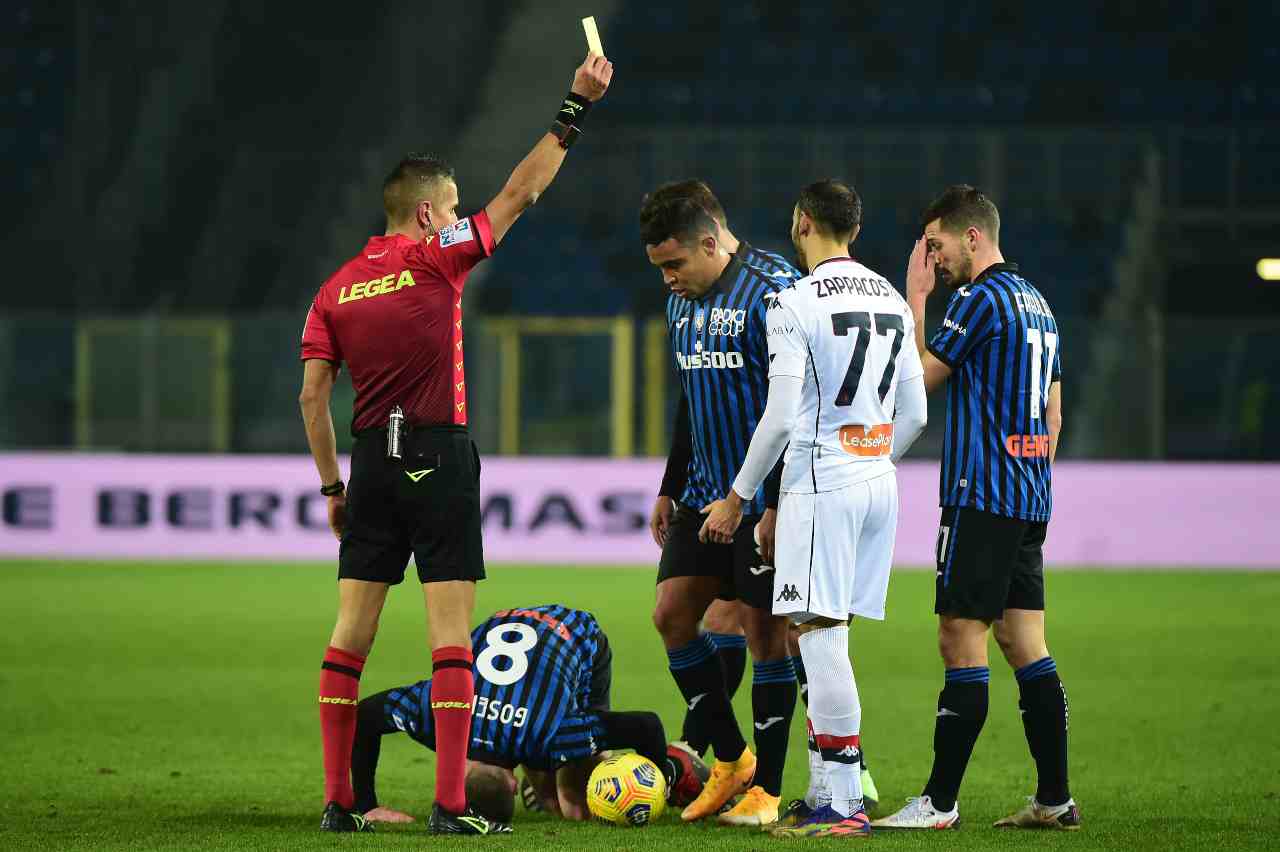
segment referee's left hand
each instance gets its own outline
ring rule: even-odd
[[[574,79],[571,85],[571,91],[593,102],[598,101],[603,97],[609,86],[613,75],[613,65],[603,56],[590,53],[581,65],[576,69]]]
[[[328,497],[328,518],[330,527],[336,538],[340,541],[345,527],[346,497],[345,493]]]
[[[727,498],[714,502],[703,508],[702,514],[708,515],[699,532],[699,540],[704,543],[730,544],[741,522],[743,514],[741,501]]]

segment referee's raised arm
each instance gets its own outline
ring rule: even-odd
[[[523,212],[535,203],[557,174],[569,149],[582,134],[582,127],[594,103],[603,97],[612,79],[613,65],[603,56],[590,53],[576,71],[573,82],[549,130],[516,167],[501,191],[485,208],[495,243],[501,242],[506,233]]]

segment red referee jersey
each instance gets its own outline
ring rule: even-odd
[[[399,403],[409,424],[463,424],[467,422],[462,329],[461,296],[468,272],[496,248],[487,214],[482,211],[418,243],[401,234],[371,237],[362,252],[344,264],[320,289],[308,313],[302,339],[301,358],[347,363],[355,392],[353,431],[386,425],[391,408]]]

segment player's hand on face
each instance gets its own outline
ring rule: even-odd
[[[613,65],[604,56],[589,53],[586,59],[576,70],[574,80],[571,87],[571,91],[593,102],[600,100],[604,95],[611,81],[613,73]]]
[[[337,539],[341,540],[342,534],[345,527],[346,501],[345,493],[328,497],[328,518],[330,527]]]
[[[660,547],[664,546],[668,531],[674,511],[674,502],[670,497],[659,496],[655,502],[649,525],[655,543]]]
[[[379,807],[364,813],[365,819],[371,822],[394,823],[400,823],[402,824],[415,822],[415,818],[408,814],[384,807]]]
[[[936,284],[935,267],[932,255],[928,248],[925,240],[922,236],[914,245],[908,264],[906,279],[906,287],[908,299],[915,297],[926,298],[933,290]]]
[[[699,532],[699,540],[705,543],[714,543],[727,544],[732,543],[734,534],[742,521],[742,510],[740,506],[736,507],[727,500],[722,499],[714,502],[703,509],[702,513],[707,516]]]
[[[774,560],[775,544],[775,534],[777,513],[777,509],[766,509],[755,527],[755,534],[763,564],[772,565]]]

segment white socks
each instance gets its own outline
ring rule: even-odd
[[[848,651],[849,629],[847,625],[811,630],[801,634],[799,644],[809,682],[809,720],[818,744],[831,806],[841,815],[847,817],[862,807],[860,735],[861,707]],[[813,786],[813,758],[811,753],[811,790]]]

